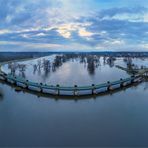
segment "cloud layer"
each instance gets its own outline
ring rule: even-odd
[[[23,1],[17,0],[0,0],[0,51],[64,51],[62,50],[71,51],[75,51],[79,50],[84,51],[124,51],[148,51],[148,8],[144,6],[148,3],[143,0],[135,0],[120,2],[116,0],[112,0],[105,2],[102,0],[84,0],[75,0],[75,4],[73,0],[27,0]]]

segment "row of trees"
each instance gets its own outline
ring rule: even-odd
[[[34,75],[37,71],[39,72],[44,71],[46,77],[51,71],[54,72],[65,63],[69,61],[77,61],[84,65],[87,69],[90,75],[92,75],[95,73],[96,67],[97,69],[100,65],[101,67],[101,60],[102,56],[98,55],[94,55],[76,54],[66,54],[62,55],[59,55],[55,56],[54,60],[51,62],[50,60],[46,59],[40,59],[34,64],[33,65],[33,71]],[[16,71],[19,71],[19,75],[25,77],[25,73],[27,66],[24,64],[12,63],[8,65],[8,67],[11,71],[12,74],[15,75]],[[103,56],[103,64],[112,67],[115,65],[116,57],[110,56]],[[126,57],[122,60],[127,64],[127,68],[138,68],[136,64],[135,66],[133,63],[133,58],[131,57]]]
[[[42,59],[44,60],[39,59],[36,64],[33,65],[33,69],[34,73],[37,71],[41,71],[41,68],[44,72],[46,76],[50,71],[54,72],[65,63],[69,61],[78,61],[85,66],[90,74],[93,75],[95,73],[95,69],[99,67],[100,66],[101,66],[100,58],[101,58],[100,56],[92,55],[82,55],[72,54],[69,54],[65,55],[57,55],[52,62],[50,60]],[[117,59],[113,57],[104,57],[104,64],[108,64],[111,67],[115,66],[114,65],[114,61]]]

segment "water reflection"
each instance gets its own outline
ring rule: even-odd
[[[80,145],[85,147],[86,145],[97,146],[107,146],[109,145],[113,147],[125,146],[148,146],[148,119],[147,117],[148,107],[147,91],[148,87],[147,83],[142,83],[135,87],[129,88],[125,91],[115,92],[115,94],[98,97],[95,98],[89,97],[82,98],[87,100],[80,100],[74,98],[75,101],[65,97],[54,97],[54,101],[52,96],[48,96],[28,91],[18,92],[12,90],[15,90],[5,84],[0,84],[0,137],[1,145],[8,147],[11,146],[41,146],[49,146],[53,145],[58,146]],[[9,64],[9,72],[6,65],[4,70],[15,75],[25,75],[22,77],[31,78],[36,81],[39,79],[39,75],[42,77],[50,77],[51,84],[59,82],[59,84],[61,79],[64,85],[67,80],[70,84],[75,78],[81,83],[79,84],[91,83],[90,74],[97,77],[91,77],[97,84],[99,79],[104,82],[110,78],[116,80],[122,76],[128,76],[123,74],[124,71],[114,68],[117,64],[127,68],[141,67],[142,66],[148,65],[148,60],[144,58],[132,58],[128,57],[124,58],[94,55],[73,55],[57,55],[53,57],[49,57],[38,60],[34,60]],[[22,64],[26,66],[18,66],[18,64]],[[75,75],[79,75],[76,78]],[[60,140],[57,142],[60,136]]]
[[[101,64],[100,60],[101,56],[99,55],[92,55],[70,54],[66,54],[64,55],[56,55],[53,61],[51,63],[50,59],[38,59],[36,63],[32,65],[33,67],[33,74],[36,74],[37,71],[40,76],[42,69],[44,72],[44,76],[46,77],[52,70],[52,72],[56,72],[63,64],[69,61],[75,62],[73,61],[79,61],[79,63],[84,64],[84,66],[87,70],[90,75],[94,75],[97,68],[101,66]],[[19,71],[19,76],[21,76],[25,78],[26,65],[25,64],[11,63],[8,66],[11,72],[11,74],[15,75],[17,70]],[[114,64],[116,60],[116,57],[110,56],[111,57],[104,56],[103,59],[103,65],[109,65],[107,66],[112,67],[116,66]],[[124,61],[127,65],[128,68],[134,68],[131,66],[133,66],[132,62],[132,58],[125,58]]]
[[[145,64],[140,63],[139,61],[145,61],[146,58],[134,58],[129,56],[125,57],[120,57],[104,55],[104,56],[97,54],[75,54],[71,53],[73,54],[58,54],[33,60],[26,62],[16,62],[8,64],[8,69],[11,74],[35,81],[41,82],[45,83],[50,81],[52,84],[59,83],[65,84],[65,82],[71,85],[71,78],[73,78],[74,79],[72,83],[79,83],[79,79],[80,83],[84,84],[86,81],[86,84],[94,83],[95,82],[99,83],[97,75],[99,75],[99,79],[103,79],[101,80],[101,84],[103,80],[107,81],[108,80],[112,80],[116,76],[113,76],[113,73],[116,73],[116,75],[120,75],[122,78],[121,69],[119,70],[116,69],[116,65],[120,65],[124,66],[124,67],[132,70],[133,69],[141,67],[144,67]],[[81,81],[79,76],[83,77]],[[76,78],[75,73],[77,73],[77,77]],[[124,78],[127,75],[123,75]],[[106,77],[106,79],[104,78],[101,77]],[[139,60],[137,63],[137,59]],[[120,72],[118,73],[115,72]],[[118,79],[120,78],[115,78]]]
[[[39,74],[42,68],[43,69],[45,76],[49,76],[48,75],[52,70],[52,72],[56,72],[63,64],[70,61],[73,62],[79,62],[79,63],[84,65],[84,66],[87,70],[90,75],[94,75],[97,68],[101,66],[101,64],[100,60],[101,56],[99,55],[92,55],[70,54],[66,54],[64,55],[56,55],[53,61],[51,63],[50,59],[42,59],[37,60],[37,63],[33,65],[33,71],[34,75],[38,70]],[[116,62],[116,57],[106,57],[105,55],[104,60],[104,65],[110,65],[108,66],[113,67],[114,65],[115,60]]]
[[[18,75],[21,77],[25,78],[26,77],[25,74],[26,68],[27,68],[25,64],[20,64],[15,62],[13,63],[9,63],[8,65],[8,69],[10,69],[10,73],[15,76],[16,74],[17,69],[19,73]]]
[[[0,101],[2,101],[4,97],[4,94],[1,88],[0,89]]]

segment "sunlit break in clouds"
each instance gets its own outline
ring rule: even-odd
[[[6,0],[0,0],[0,51],[148,51],[148,0],[73,0]]]

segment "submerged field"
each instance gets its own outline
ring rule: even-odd
[[[50,85],[54,85],[58,84],[66,86],[72,86],[77,85],[81,86],[95,84],[103,83],[109,81],[113,81],[117,80],[121,78],[125,78],[130,76],[127,72],[120,69],[115,66],[119,65],[128,68],[126,67],[133,68],[139,68],[148,64],[147,59],[148,58],[139,58],[117,57],[111,57],[96,55],[70,54],[52,54],[52,55],[44,57],[27,60],[25,61],[11,62],[2,66],[2,70],[7,73],[22,77],[28,80],[40,83],[45,83]]]
[[[148,120],[147,116],[148,108],[148,102],[147,98],[148,94],[148,86],[147,81],[138,85],[110,95],[85,98],[81,100],[75,98],[68,100],[60,97],[56,98],[39,96],[25,92],[15,92],[15,90],[6,84],[0,83],[0,91],[2,95],[0,95],[0,116],[1,120],[0,125],[0,146],[145,146],[148,144],[147,140],[148,132]],[[147,58],[114,57],[102,56],[95,54],[91,55],[77,54],[53,54],[42,58],[6,64],[1,68],[7,73],[11,73],[15,75],[20,76],[33,81],[56,85],[57,84],[67,86],[80,85],[91,85],[92,83],[99,84],[104,82],[117,80],[121,78],[129,77],[131,75],[117,68],[116,65],[132,68],[133,67],[137,68],[148,65]]]

